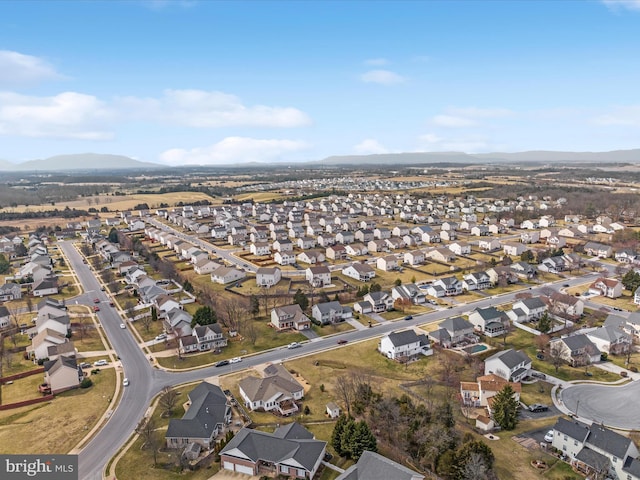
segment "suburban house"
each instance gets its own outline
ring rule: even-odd
[[[609,478],[615,478],[623,480],[640,480],[640,463],[638,459],[639,453],[637,448],[632,440],[601,425],[594,423],[590,426],[574,419],[569,420],[559,417],[553,428],[553,435],[552,446],[568,456],[571,464],[575,469],[589,476],[593,474],[600,476],[605,475]]]
[[[449,250],[456,255],[469,255],[471,252],[471,247],[469,243],[465,242],[453,242],[448,245]]]
[[[492,238],[488,239],[480,239],[478,242],[478,248],[485,252],[491,252],[499,250],[501,247],[501,241],[497,238]]]
[[[469,315],[469,320],[474,326],[476,331],[480,332],[489,337],[499,336],[505,332],[509,323],[509,319],[505,312],[500,311],[493,307],[488,307],[486,308],[478,308]]]
[[[252,410],[274,411],[279,414],[285,416],[291,415],[299,410],[298,406],[296,402],[302,399],[304,395],[304,387],[281,365],[270,364],[264,369],[262,378],[251,376],[243,378],[239,383],[240,394],[244,402],[245,406]]]
[[[313,479],[319,468],[326,452],[326,442],[315,440],[313,434],[297,423],[292,423],[277,428],[272,434],[252,429],[244,428],[239,431],[220,452],[222,469],[255,476],[264,474],[277,475],[303,479]]]
[[[553,256],[555,257],[550,257],[543,259],[541,263],[538,266],[538,270],[551,273],[559,273],[565,270],[565,264],[563,256]]]
[[[333,245],[326,248],[325,254],[326,258],[334,260],[342,260],[346,258],[347,254],[345,246],[341,245]]]
[[[636,342],[640,341],[640,314],[637,312],[631,312],[627,318],[616,315],[610,315],[605,319],[604,326],[612,326],[617,329],[622,331],[632,337]]]
[[[261,267],[257,269],[256,276],[256,285],[261,286],[269,287],[277,285],[280,281],[282,277],[281,273],[281,269],[277,267]]]
[[[431,296],[432,294],[430,290],[434,288],[438,287],[443,290],[445,296],[451,296],[460,295],[463,291],[462,282],[455,277],[451,276],[452,277],[447,277],[438,279],[432,282],[431,288],[426,289]]]
[[[600,277],[594,282],[589,286],[589,292],[592,293],[610,298],[617,298],[622,296],[623,284],[619,281],[617,279]]]
[[[579,298],[571,295],[555,292],[550,295],[550,297],[544,297],[542,298],[548,306],[550,313],[561,318],[578,318],[583,314],[584,308],[584,302]]]
[[[489,407],[491,403],[491,399],[506,386],[510,385],[514,391],[515,397],[519,401],[522,388],[520,382],[511,382],[495,374],[487,374],[477,377],[476,382],[460,382],[460,393],[463,404],[468,406],[477,407]]]
[[[376,263],[376,268],[383,271],[390,271],[397,270],[399,266],[399,259],[394,255],[389,255],[377,258]]]
[[[222,266],[215,270],[211,274],[211,280],[213,283],[226,284],[232,283],[242,279],[246,276],[245,272],[238,269]]]
[[[461,342],[477,343],[478,339],[474,334],[474,326],[462,317],[453,317],[444,320],[438,324],[439,329],[429,333],[429,338],[437,344],[441,345],[446,348],[454,347]]]
[[[197,274],[201,275],[205,275],[210,274],[218,268],[222,266],[222,265],[206,258],[204,258],[199,260],[194,263],[194,270]]]
[[[78,387],[84,376],[83,372],[78,366],[75,359],[63,356],[59,356],[56,360],[44,361],[44,381],[49,387],[52,393],[56,393]]]
[[[289,305],[275,308],[271,310],[271,320],[270,325],[279,330],[293,329],[298,331],[308,329],[311,327],[311,321],[303,312],[301,308],[298,304]]]
[[[179,338],[179,348],[181,353],[187,353],[199,351],[207,351],[213,349],[218,349],[227,346],[227,340],[223,336],[222,329],[219,324],[215,323],[209,325],[193,327],[191,334],[183,336]]]
[[[503,246],[503,251],[505,255],[515,256],[519,256],[528,249],[524,246],[523,243],[505,243],[501,246]]]
[[[413,250],[404,254],[404,262],[412,266],[419,265],[423,264],[425,260],[424,252],[420,250]]]
[[[364,301],[369,302],[372,306],[373,312],[378,313],[391,310],[393,309],[394,301],[392,295],[386,292],[379,291],[377,292],[370,292],[366,294],[363,298]]]
[[[565,362],[574,367],[583,366],[601,361],[601,353],[595,344],[591,341],[587,335],[583,334],[578,334],[551,340],[549,348],[550,352],[556,352]]]
[[[508,381],[519,382],[522,378],[526,377],[531,369],[532,363],[528,356],[522,351],[516,351],[512,349],[508,349],[497,353],[489,357],[485,361],[485,375],[494,374]]]
[[[178,337],[188,336],[192,334],[191,322],[193,317],[187,312],[181,309],[173,309],[167,313],[163,321],[164,331],[169,334],[173,334]]]
[[[9,327],[11,323],[11,316],[9,310],[4,305],[0,305],[0,329],[3,329]]]
[[[584,247],[584,252],[588,255],[596,257],[609,258],[613,255],[613,250],[611,246],[595,242],[587,242]]]
[[[407,300],[414,304],[418,305],[426,303],[426,296],[423,291],[419,288],[413,283],[409,283],[407,284],[402,284],[398,286],[394,286],[391,293],[394,301],[398,299]]]
[[[215,445],[216,438],[225,432],[226,426],[230,424],[232,415],[231,404],[219,386],[204,381],[188,393],[188,401],[185,407],[186,411],[181,419],[170,419],[167,431],[165,435],[167,448],[173,449],[184,448],[191,444],[198,444],[202,449],[209,450]]]
[[[413,329],[399,332],[393,332],[383,337],[378,345],[378,351],[389,358],[395,360],[409,359],[420,354],[431,354],[430,343],[426,335],[417,335]]]
[[[347,276],[363,282],[367,282],[374,278],[376,274],[374,270],[370,265],[363,263],[353,263],[353,264],[342,269],[342,273]]]
[[[547,311],[547,305],[540,297],[531,297],[515,302],[512,306],[512,310],[508,311],[507,314],[512,321],[517,322],[528,322],[537,320]]]
[[[336,478],[336,480],[398,480],[424,480],[424,475],[418,473],[377,453],[368,451],[364,451],[359,460]]]
[[[327,286],[331,284],[331,273],[328,267],[324,266],[317,266],[315,267],[310,267],[305,270],[305,279],[309,282],[311,286],[316,288],[323,287]]]
[[[312,308],[312,317],[318,322],[325,325],[344,321],[346,319],[352,317],[352,309],[347,306],[343,306],[337,301],[330,301],[332,302],[327,302],[315,304]]]
[[[6,283],[0,286],[0,300],[1,302],[14,300],[22,298],[21,292],[21,288],[19,284],[15,283]]]
[[[296,263],[296,257],[294,254],[287,252],[276,252],[274,255],[274,261],[280,265],[291,265]]]
[[[468,290],[466,291],[481,290],[486,289],[491,287],[491,281],[489,275],[485,272],[477,272],[464,275],[462,284],[464,289]]]
[[[46,328],[38,332],[38,334],[33,337],[31,345],[27,347],[26,352],[33,358],[37,360],[45,359],[49,358],[49,348],[58,346],[68,342],[68,338],[64,335],[56,331]]]
[[[618,328],[612,325],[605,325],[589,331],[585,333],[591,342],[602,352],[613,355],[622,355],[628,352],[632,345],[632,337],[621,329]]]
[[[46,277],[39,281],[34,283],[32,290],[33,296],[41,297],[49,295],[56,295],[59,291],[58,282],[57,277]]]

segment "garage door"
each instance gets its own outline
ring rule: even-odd
[[[236,472],[242,473],[250,475],[253,475],[253,468],[252,468],[248,466],[236,465]]]
[[[227,470],[234,471],[234,464],[231,462],[225,461],[223,467],[223,468]]]

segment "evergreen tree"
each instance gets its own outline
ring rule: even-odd
[[[293,300],[294,303],[299,305],[304,312],[308,307],[309,306],[309,302],[308,298],[301,289],[298,289],[294,295]]]
[[[258,316],[260,311],[260,305],[259,298],[255,295],[251,295],[250,298],[250,312],[253,316],[254,318]]]
[[[184,291],[187,292],[192,293],[194,289],[192,285],[189,281],[190,280],[185,280],[183,287]]]
[[[544,313],[540,318],[538,322],[538,330],[543,333],[546,333],[550,331],[551,327],[551,319],[546,311]]]
[[[382,289],[381,285],[375,282],[371,284],[368,291],[371,292],[380,292]]]
[[[0,274],[4,274],[8,272],[9,272],[11,266],[9,261],[5,256],[4,254],[0,254]]]
[[[342,435],[345,427],[347,423],[347,417],[344,415],[340,415],[338,418],[333,430],[330,442],[331,445],[339,456],[343,456],[344,454],[341,444]]]
[[[358,460],[364,451],[377,452],[377,441],[366,422],[362,420],[356,424],[353,433],[353,437],[350,442],[351,448],[350,456],[354,461]]]
[[[502,390],[495,395],[493,403],[494,419],[504,430],[513,430],[516,426],[518,422],[518,410],[519,404],[514,395],[514,391],[511,385],[507,384]]]
[[[535,257],[533,252],[529,250],[525,250],[520,256],[521,261],[528,262],[530,263],[534,261]]]
[[[450,401],[445,401],[437,408],[436,417],[443,426],[449,429],[455,427],[455,419],[453,410],[452,405]]]
[[[112,243],[118,243],[118,232],[116,228],[114,227],[112,227],[108,235],[108,240]]]
[[[152,306],[151,309],[151,320],[153,321],[157,321],[157,312],[156,308]]]
[[[640,274],[634,270],[629,270],[622,278],[621,282],[624,286],[626,290],[633,292],[640,286]]]
[[[349,418],[346,423],[343,430],[341,437],[341,441],[340,446],[342,452],[342,456],[344,456],[348,458],[352,458],[352,448],[354,447],[353,442],[355,434],[356,425],[353,418]]]
[[[212,324],[217,323],[217,316],[215,311],[211,307],[207,306],[203,306],[198,309],[193,316],[191,324],[192,328],[197,324],[203,326]]]
[[[473,454],[477,454],[481,457],[486,468],[490,470],[493,466],[495,458],[491,448],[484,442],[477,440],[472,440],[459,447],[456,453],[456,462],[459,469],[463,471]]]

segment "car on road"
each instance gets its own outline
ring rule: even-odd
[[[98,360],[93,363],[93,366],[104,366],[108,365],[108,361],[104,359],[100,359],[102,360]]]
[[[122,329],[126,329],[126,324],[124,323],[120,323],[120,328]]]
[[[242,358],[240,357],[234,357],[229,360],[229,363],[232,364],[238,363],[242,361]]]
[[[529,405],[528,408],[530,412],[537,413],[547,411],[550,409],[547,405],[534,403],[534,404]]]
[[[568,284],[563,284],[563,288],[568,288],[571,286]]]
[[[158,341],[167,339],[167,334],[165,333],[161,333],[155,337],[155,340]]]
[[[98,306],[94,306],[93,309],[94,312],[96,312],[100,311],[100,308]]]
[[[100,301],[98,298],[96,298],[92,301],[97,304],[101,302]]]
[[[553,441],[554,436],[554,432],[553,430],[549,430],[545,435],[544,437],[544,441],[550,443]]]
[[[123,381],[123,386],[129,386],[130,383],[128,378],[124,378]]]
[[[298,348],[302,346],[300,343],[296,342],[293,342],[287,345],[288,350],[289,349],[293,349]]]
[[[404,317],[404,320],[412,320],[413,318],[413,316],[412,315],[408,315]]]
[[[341,339],[337,341],[338,346],[339,345],[343,345],[347,343],[348,341],[349,340]]]
[[[109,304],[111,307],[114,307],[115,305],[113,301],[110,301]]]
[[[230,364],[229,360],[221,360],[215,364],[215,367],[220,367],[225,366]]]
[[[105,291],[106,289],[103,285],[101,288],[101,291]]]

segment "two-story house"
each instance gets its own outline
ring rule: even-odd
[[[531,369],[532,363],[528,356],[522,351],[516,351],[512,349],[508,349],[497,353],[489,357],[485,361],[485,375],[494,374],[508,381],[519,382],[522,378],[526,377]]]

